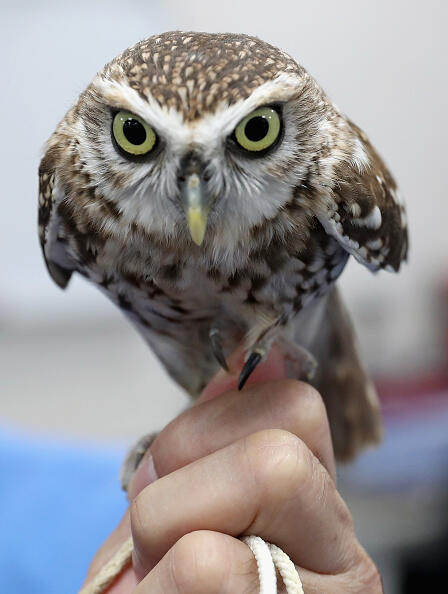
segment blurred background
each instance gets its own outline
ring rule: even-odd
[[[380,567],[387,594],[417,592],[424,583],[427,592],[447,592],[441,584],[448,565],[448,257],[446,175],[448,4],[442,0],[375,0],[254,1],[158,0],[96,1],[0,0],[2,87],[0,95],[3,140],[0,144],[2,171],[0,255],[0,591],[12,594],[77,591],[92,553],[118,520],[126,505],[117,478],[123,452],[138,435],[163,426],[189,403],[167,376],[133,329],[100,293],[76,276],[65,293],[55,286],[46,273],[36,236],[37,170],[43,144],[70,106],[102,65],[137,40],[170,29],[243,32],[256,35],[290,53],[312,73],[336,103],[367,132],[394,172],[408,205],[411,242],[410,261],[398,276],[382,273],[374,276],[352,261],[343,276],[341,285],[355,320],[364,357],[379,387],[386,423],[386,437],[383,446],[364,455],[352,467],[340,469],[340,485],[353,512],[359,537]]]

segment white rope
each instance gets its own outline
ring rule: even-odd
[[[251,549],[257,563],[259,582],[260,585],[259,594],[276,594],[277,590],[276,569],[277,569],[285,585],[287,594],[304,594],[302,584],[297,569],[286,553],[275,545],[266,542],[258,536],[247,536],[240,539]]]
[[[273,563],[280,574],[286,588],[287,594],[304,594],[303,588],[298,571],[294,564],[286,553],[274,544],[267,543]]]
[[[285,584],[287,594],[304,594],[302,584],[297,569],[286,553],[275,545],[266,542],[258,536],[245,536],[240,539],[251,549],[257,564],[260,589],[258,594],[277,594],[277,589],[276,568]],[[104,594],[108,588],[130,562],[133,548],[131,536],[90,582],[82,590],[78,594]]]
[[[106,593],[107,589],[120,574],[123,570],[131,561],[133,546],[133,541],[131,536],[122,545],[120,548],[113,556],[101,569],[95,577],[90,581],[80,590],[79,594],[101,594]]]
[[[267,544],[264,540],[257,536],[245,536],[240,539],[251,549],[257,564],[259,580],[259,594],[277,594],[277,587],[276,570]]]

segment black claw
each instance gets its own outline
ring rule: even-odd
[[[224,355],[222,346],[220,338],[220,334],[219,331],[211,331],[209,335],[212,349],[212,351],[217,361],[223,369],[227,372],[229,371],[226,360]]]
[[[251,374],[260,362],[262,358],[261,354],[257,352],[252,352],[246,362],[243,368],[239,377],[238,385],[238,389],[241,390],[244,386],[247,380]]]

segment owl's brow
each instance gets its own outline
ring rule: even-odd
[[[193,141],[193,135],[195,141],[201,144],[208,144],[218,137],[222,138],[228,136],[239,122],[254,109],[266,104],[287,102],[298,96],[302,87],[302,80],[295,75],[283,73],[274,79],[265,83],[253,91],[246,99],[239,101],[232,105],[220,104],[214,112],[205,113],[201,119],[192,121],[185,121],[182,113],[172,108],[167,109],[162,106],[149,94],[144,97],[129,85],[125,79],[120,80],[107,78],[99,75],[93,81],[91,87],[104,103],[115,109],[125,109],[141,117],[157,130],[159,127],[173,142],[183,145]]]

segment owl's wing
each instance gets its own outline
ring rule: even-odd
[[[326,302],[324,316],[310,349],[320,362],[311,383],[318,389],[324,400],[329,420],[335,454],[338,461],[350,461],[362,448],[379,443],[382,436],[382,426],[380,408],[374,385],[369,378],[359,356],[357,341],[351,320],[337,289],[333,288]]]
[[[367,136],[356,126],[349,121],[362,157],[351,162],[345,161],[334,168],[334,183],[331,193],[331,205],[326,213],[318,215],[318,219],[328,233],[337,239],[340,244],[361,263],[374,271],[381,269],[398,271],[401,263],[407,257],[408,243],[405,208],[400,196],[394,179],[381,158],[370,143]]]
[[[55,163],[57,155],[50,143],[48,149],[40,164],[39,171],[39,197],[38,216],[39,238],[45,262],[49,273],[53,280],[62,288],[66,287],[70,279],[74,267],[66,250],[66,243],[62,231],[60,217],[58,213],[58,206],[64,196],[62,190],[58,187]]]

